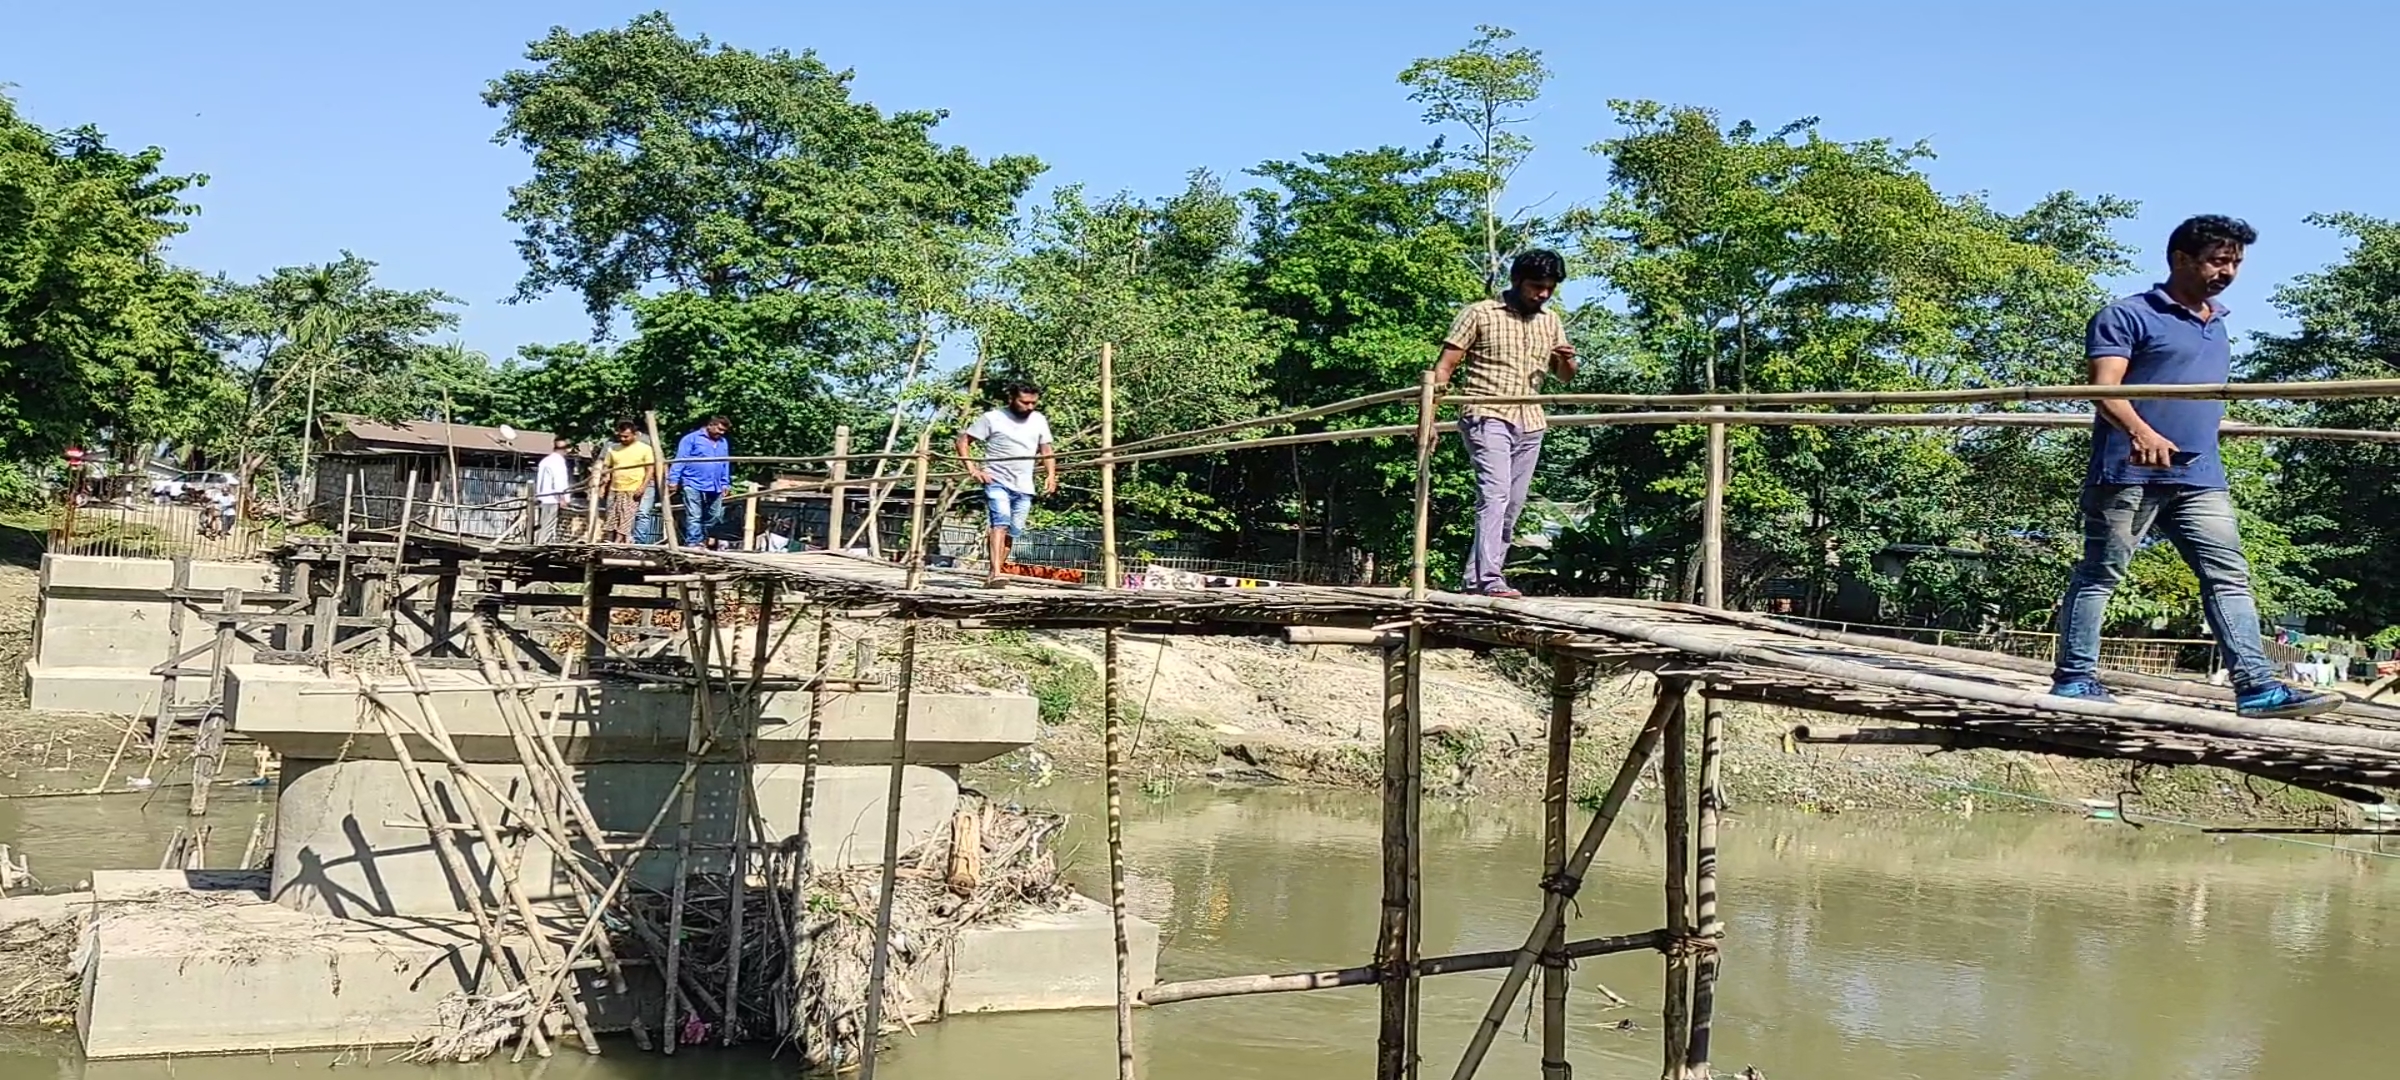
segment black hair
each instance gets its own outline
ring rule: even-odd
[[[1002,401],[1012,401],[1019,395],[1029,393],[1039,395],[1042,391],[1042,387],[1032,380],[1020,379],[1013,379],[1003,383],[1000,388]]]
[[[1546,249],[1529,249],[1517,255],[1511,264],[1510,277],[1512,282],[1531,280],[1547,281],[1555,284],[1565,280],[1566,274],[1564,259],[1559,253]]]
[[[2200,257],[2219,245],[2230,244],[2246,248],[2257,241],[2257,231],[2243,220],[2224,215],[2197,215],[2185,220],[2172,231],[2168,240],[2168,252]]]
[[[571,448],[575,445],[575,441],[570,437],[563,435],[554,436],[554,449],[561,448]]]
[[[631,419],[622,419],[615,422],[611,429],[612,431],[619,432],[634,430],[638,431],[637,425]]]
[[[721,423],[730,426],[730,421],[728,417],[721,413],[715,413],[710,415],[706,421],[704,421],[704,425]]]

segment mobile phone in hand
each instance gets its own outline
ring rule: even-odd
[[[2178,468],[2188,467],[2196,462],[2200,455],[2198,452],[2179,450],[2170,454],[2170,466]]]

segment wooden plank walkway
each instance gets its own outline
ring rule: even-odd
[[[980,578],[929,569],[913,591],[902,567],[831,553],[734,553],[651,546],[570,544],[518,550],[531,561],[610,567],[629,574],[698,573],[739,581],[773,580],[816,603],[1027,629],[1116,626],[1177,633],[1265,635],[1289,626],[1381,627],[1421,620],[1429,635],[1457,643],[1551,648],[1618,665],[1689,677],[1718,697],[1940,728],[1940,743],[2169,764],[2208,764],[2374,803],[2383,797],[2369,788],[2400,788],[2400,710],[2355,701],[2337,713],[2304,721],[2246,719],[2233,713],[2230,693],[2201,683],[2112,674],[2117,702],[2101,703],[2049,697],[2045,664],[2014,657],[1812,630],[1752,614],[1605,597],[1497,599],[1438,592],[1413,605],[1401,589],[1314,587],[1113,590],[1026,579],[988,588]]]

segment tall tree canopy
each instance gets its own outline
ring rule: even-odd
[[[624,380],[592,394],[590,401],[638,400],[672,412],[727,411],[752,449],[821,452],[835,416],[899,388],[948,318],[962,314],[978,265],[1041,165],[1027,156],[982,159],[932,138],[941,112],[886,113],[851,97],[851,74],[830,68],[812,53],[754,52],[680,34],[666,15],[653,12],[618,28],[579,34],[556,28],[525,53],[532,66],[493,79],[483,98],[506,117],[496,138],[530,153],[534,175],[513,189],[507,217],[523,225],[521,299],[563,288],[578,294],[602,334],[620,311],[630,311],[639,341],[622,349],[611,365],[581,371]]]
[[[112,148],[94,127],[50,132],[21,117],[10,100],[0,95],[0,458],[25,462],[54,455],[69,443],[111,433],[130,443],[197,435],[202,409],[194,407],[221,391],[220,366],[199,337],[209,307],[200,276],[169,264],[163,251],[197,209],[184,200],[206,178],[162,172],[163,152],[155,148],[129,154]]]

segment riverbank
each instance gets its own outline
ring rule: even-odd
[[[1129,634],[1120,637],[1130,788],[1155,799],[1197,783],[1258,783],[1366,789],[1380,783],[1380,662],[1373,649],[1338,646],[1295,646],[1271,639],[1157,637]],[[1728,707],[1725,779],[1729,799],[1829,814],[1860,810],[2054,810],[2085,814],[2087,800],[2120,801],[2130,811],[2194,820],[2325,824],[2357,817],[2344,803],[2304,790],[2208,768],[2143,767],[1983,749],[1935,753],[1906,746],[1806,746],[1787,742],[1789,731],[1817,714],[1738,703]],[[1426,787],[1438,798],[1536,798],[1542,781],[1548,670],[1520,651],[1428,653]],[[1099,633],[990,631],[928,636],[917,667],[928,689],[1030,692],[1042,702],[1043,733],[1033,749],[995,764],[1019,772],[1096,775],[1101,761]],[[1577,743],[1572,784],[1580,798],[1598,792],[1650,705],[1647,675],[1601,673],[1577,709],[1584,729]]]

